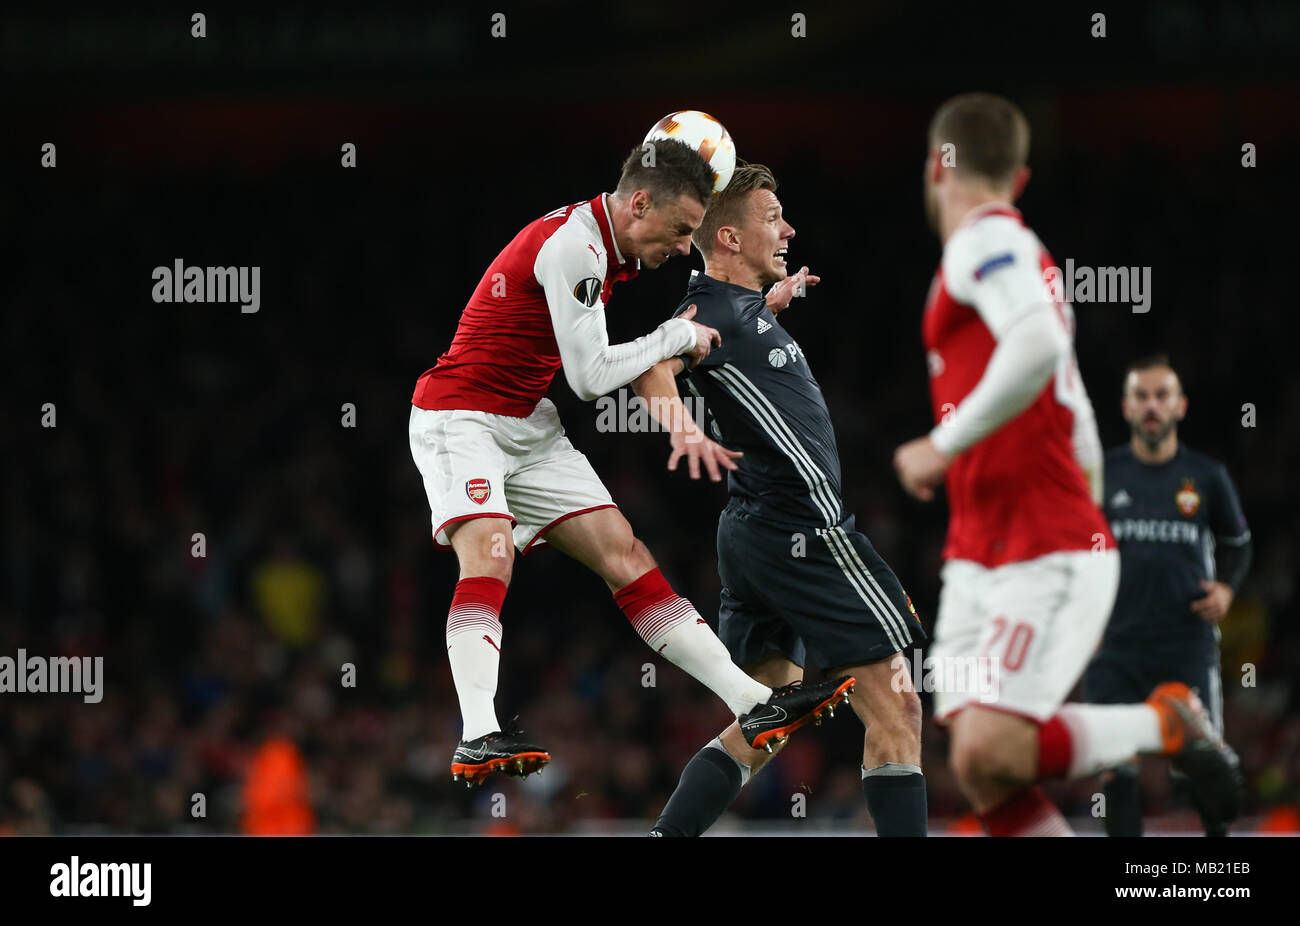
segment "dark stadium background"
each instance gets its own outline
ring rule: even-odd
[[[3,428],[0,432],[0,653],[103,655],[108,685],[99,705],[68,696],[0,694],[0,832],[220,833],[245,829],[249,768],[291,769],[295,749],[309,784],[310,830],[353,833],[642,831],[658,813],[686,759],[727,722],[726,709],[702,687],[646,650],[597,578],[550,550],[519,560],[506,608],[498,715],[520,719],[555,756],[544,777],[466,792],[446,772],[461,723],[442,643],[456,563],[429,544],[429,511],[405,438],[411,387],[448,344],[462,304],[491,258],[526,222],[551,209],[613,188],[620,159],[666,111],[701,108],[724,120],[744,157],[773,167],[796,236],[790,256],[825,279],[783,317],[824,388],[838,432],[848,506],[933,627],[945,510],[906,500],[891,471],[892,449],[930,424],[919,312],[940,251],[920,211],[924,128],[936,104],[957,91],[989,88],[1018,100],[1033,124],[1032,179],[1020,207],[1060,262],[1152,267],[1153,307],[1145,316],[1116,305],[1078,305],[1077,351],[1107,447],[1127,439],[1117,402],[1125,362],[1159,348],[1173,356],[1192,402],[1182,438],[1228,464],[1255,534],[1255,564],[1223,628],[1228,740],[1242,753],[1250,788],[1247,826],[1300,827],[1300,629],[1295,622],[1300,383],[1294,368],[1294,231],[1300,13],[1290,4],[1164,2],[1113,7],[1105,40],[1090,37],[1090,12],[916,6],[807,4],[807,39],[790,38],[790,10],[747,5],[577,10],[545,2],[507,8],[507,38],[492,40],[487,8],[210,10],[207,39],[189,38],[189,12],[107,12],[88,4],[7,15],[0,33],[4,104]],[[579,403],[559,376],[552,391],[567,426],[672,582],[710,618],[717,613],[714,526],[725,492],[664,471],[668,443],[662,434],[596,434],[594,406]],[[847,717],[794,738],[779,760],[749,785],[722,827],[861,828],[860,725]],[[173,262],[262,267],[262,306],[153,304],[151,268]],[[644,334],[674,308],[695,255],[618,288],[607,314],[613,341]],[[934,832],[965,812],[944,766],[945,739],[927,723],[925,759]],[[1193,829],[1159,764],[1149,766],[1147,809],[1173,828]],[[1071,815],[1087,817],[1095,781],[1053,789]],[[791,820],[793,793],[808,794],[808,820]],[[38,166],[45,141],[57,144],[58,168]],[[357,145],[357,168],[339,167],[342,143]],[[192,533],[207,535],[207,558],[190,556]],[[1258,687],[1239,685],[1244,662],[1258,667]],[[344,402],[356,403],[357,427],[339,426]],[[643,663],[657,663],[657,687],[641,687]],[[45,402],[57,405],[57,428],[40,427]],[[1240,166],[1245,142],[1257,145],[1258,167]],[[490,816],[495,792],[507,794],[507,817]],[[356,665],[356,688],[339,685],[345,662]],[[206,795],[207,817],[191,816],[192,795]],[[1243,403],[1256,406],[1257,426],[1242,427]]]

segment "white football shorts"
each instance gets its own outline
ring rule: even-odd
[[[574,448],[566,436],[554,404],[544,397],[530,416],[523,418],[466,410],[427,410],[412,406],[409,429],[412,456],[421,474],[432,513],[433,542],[442,549],[451,547],[445,529],[449,524],[480,517],[504,517],[512,521],[514,545],[524,554],[545,541],[540,536],[554,524],[576,515],[603,508],[617,507],[585,456]]]
[[[935,719],[942,723],[964,707],[978,705],[1045,722],[1060,709],[1099,644],[1115,600],[1120,575],[1118,551],[1071,550],[991,568],[969,560],[949,560],[941,570],[942,586],[933,644],[923,664],[925,690],[933,691]]]

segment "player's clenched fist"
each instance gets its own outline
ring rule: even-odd
[[[897,448],[894,457],[894,465],[903,488],[911,495],[923,501],[931,501],[934,497],[934,490],[943,480],[951,460],[935,447],[931,437],[927,435],[908,442]]]
[[[687,352],[692,359],[690,365],[692,369],[707,357],[713,346],[721,346],[721,337],[719,332],[714,328],[692,321],[695,326],[696,340],[695,346]],[[689,320],[693,319],[697,311],[697,307],[693,304],[681,313],[680,317]]]

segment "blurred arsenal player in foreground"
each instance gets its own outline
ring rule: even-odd
[[[1029,125],[1017,107],[996,95],[966,94],[945,102],[931,123],[924,182],[926,213],[943,244],[942,261],[929,293],[922,323],[935,424],[931,432],[896,449],[895,466],[904,489],[924,501],[945,481],[951,511],[932,657],[943,678],[959,677],[958,665],[995,679],[998,696],[991,701],[977,697],[978,685],[935,691],[935,716],[951,733],[950,762],[960,785],[991,835],[1072,835],[1064,818],[1037,785],[1045,779],[1087,777],[1139,753],[1171,755],[1204,800],[1217,808],[1231,805],[1237,784],[1228,753],[1195,694],[1182,682],[1159,684],[1143,704],[1062,704],[1100,640],[1117,593],[1120,555],[1101,510],[1102,454],[1093,412],[1073,352],[1073,308],[1049,292],[1044,280],[1052,259],[1012,205],[1028,181]]]

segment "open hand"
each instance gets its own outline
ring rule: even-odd
[[[768,307],[775,315],[787,308],[794,297],[803,295],[807,286],[815,285],[820,282],[821,276],[810,274],[808,266],[804,266],[796,273],[779,282],[770,289],[766,297]]]

